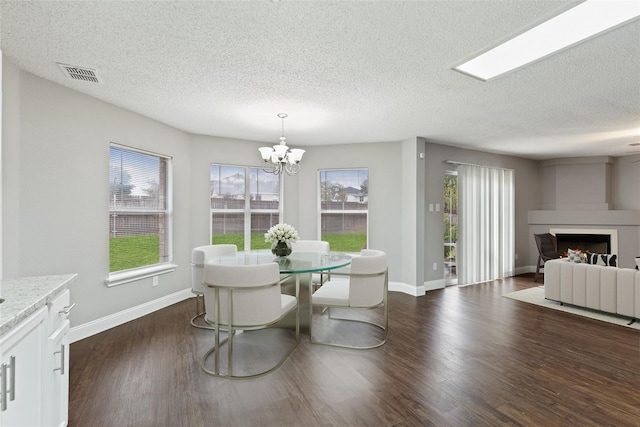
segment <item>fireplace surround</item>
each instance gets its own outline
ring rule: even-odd
[[[555,235],[562,234],[611,234],[611,241],[608,250],[589,249],[600,253],[607,252],[618,256],[618,265],[624,267],[635,267],[634,257],[640,255],[640,212],[633,172],[618,158],[603,156],[564,158],[542,160],[538,164],[541,181],[541,210],[528,210],[528,220],[530,236],[549,232]],[[529,238],[530,263],[534,265],[537,255],[534,238]],[[571,244],[579,242],[573,239]]]

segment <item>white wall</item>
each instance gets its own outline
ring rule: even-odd
[[[3,83],[5,88],[3,126],[3,205],[4,277],[78,273],[78,278],[71,286],[72,298],[77,304],[70,316],[72,327],[154,300],[188,287],[190,282],[189,257],[190,169],[189,140],[186,134],[165,125],[55,84],[19,70],[8,61],[4,61]],[[151,287],[151,278],[111,288],[105,286],[104,281],[108,274],[108,210],[109,206],[108,159],[110,141],[173,156],[174,178],[174,260],[179,266],[175,272],[160,276],[158,287]]]
[[[319,169],[369,168],[369,219],[368,242],[369,248],[382,250],[387,253],[389,268],[389,281],[399,282],[409,286],[408,292],[412,293],[416,286],[415,269],[416,248],[415,243],[415,191],[406,193],[407,180],[415,182],[415,168],[407,171],[407,165],[403,157],[406,144],[415,152],[415,140],[412,142],[395,142],[316,146],[308,148],[304,158],[302,170],[296,177],[285,177],[285,219],[300,228],[299,233],[306,238],[317,238],[317,175]],[[412,227],[413,233],[403,232],[408,223]],[[413,236],[413,241],[407,240],[407,235]],[[294,200],[296,206],[292,206]]]
[[[611,208],[611,174],[613,157],[605,156],[593,156],[589,157],[581,157],[550,159],[538,162],[543,188],[550,188],[554,191],[544,191],[542,197],[541,210],[602,210]]]
[[[192,247],[210,244],[210,222],[209,218],[210,208],[210,164],[215,163],[259,167],[262,161],[257,147],[264,146],[264,142],[255,142],[226,138],[195,135],[189,137],[190,143],[190,157],[189,164],[190,188],[191,199],[189,209],[191,232],[190,240]]]
[[[640,154],[615,158],[612,173],[612,193],[613,209],[620,210],[640,210]]]
[[[640,154],[628,156],[620,157],[615,158],[612,174],[612,196],[614,209],[623,210],[640,210]],[[625,240],[629,242],[628,248],[624,254],[628,260],[626,266],[633,267],[633,262],[635,257],[640,257],[640,227],[636,227],[635,238],[632,226],[622,230],[624,234],[626,230]]]
[[[539,183],[537,162],[512,156],[494,154],[448,146],[429,141],[426,146],[426,165],[427,169],[426,178],[426,203],[443,203],[444,197],[444,176],[446,170],[455,170],[454,166],[446,163],[447,160],[504,168],[514,169],[515,175],[515,250],[519,257],[515,262],[517,271],[524,269],[529,265],[530,253],[530,242],[534,237],[529,233],[528,220],[528,210],[537,209],[540,204],[540,195],[542,190]],[[438,212],[426,212],[424,216],[425,224],[425,237],[426,243],[424,264],[429,268],[435,261],[439,268],[435,272],[430,268],[425,269],[426,280],[431,281],[443,278],[442,265],[444,261],[443,245],[444,225],[443,211]]]
[[[284,221],[293,225],[304,239],[318,239],[318,169],[369,168],[369,247],[385,251],[388,255],[390,280],[416,286],[415,272],[415,245],[400,238],[407,217],[411,217],[415,225],[414,195],[408,200],[403,197],[403,186],[412,176],[403,169],[402,159],[399,153],[402,148],[402,143],[368,143],[364,144],[334,145],[307,147],[300,172],[292,176],[284,175]],[[208,216],[209,212],[209,164],[215,163],[248,165],[260,167],[261,161],[257,148],[265,143],[204,136],[191,136],[191,159],[190,166],[192,199],[191,206],[192,242],[193,246],[207,243],[209,232]],[[413,258],[413,270],[406,268],[406,263]],[[415,228],[410,233],[415,240]]]
[[[424,226],[425,190],[425,158],[420,158],[420,154],[425,152],[425,144],[423,138],[411,138],[402,142],[402,164],[400,173],[402,177],[402,204],[396,206],[390,205],[385,208],[395,212],[401,223],[402,275],[401,290],[417,296],[425,294],[425,279],[424,252],[426,236]],[[403,289],[405,285],[410,289]]]

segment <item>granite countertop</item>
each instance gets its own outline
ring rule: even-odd
[[[64,290],[68,288],[68,284],[76,278],[77,274],[60,275],[28,277],[0,280],[0,298],[6,300],[0,304],[0,338],[4,335],[19,323],[33,313],[50,302]]]

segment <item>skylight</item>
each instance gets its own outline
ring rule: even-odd
[[[568,10],[458,66],[454,67],[455,70],[484,81],[488,80],[569,47],[640,16],[640,2],[636,0],[587,0]]]

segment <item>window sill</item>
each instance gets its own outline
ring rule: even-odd
[[[161,264],[152,266],[118,272],[109,275],[109,277],[105,280],[105,284],[107,287],[111,287],[120,285],[168,273],[175,271],[178,265],[172,264]]]

